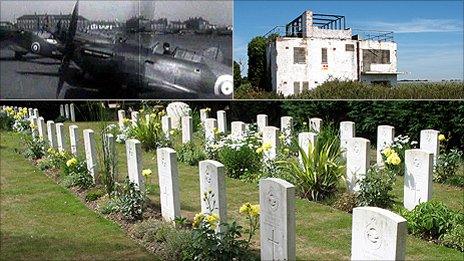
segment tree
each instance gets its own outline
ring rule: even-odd
[[[266,78],[266,54],[267,38],[261,36],[257,36],[250,41],[248,45],[248,79],[253,87],[265,88]]]
[[[235,60],[234,62],[234,67],[233,71],[234,75],[234,87],[235,89],[239,87],[240,86],[242,82],[241,73],[241,69],[239,63],[238,64]]]

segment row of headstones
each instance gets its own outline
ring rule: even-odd
[[[416,205],[431,199],[432,189],[433,166],[435,165],[439,150],[439,143],[438,139],[439,131],[433,130],[422,130],[420,134],[420,149],[413,149],[405,151],[405,159],[404,206],[411,211]],[[340,123],[340,144],[347,162],[346,173],[349,191],[359,191],[359,181],[362,180],[370,167],[370,159],[369,155],[370,147],[370,141],[364,138],[356,137],[355,132],[355,123],[350,121],[344,121]],[[257,117],[257,125],[258,129],[263,135],[262,142],[267,143],[271,145],[271,149],[263,153],[266,159],[276,159],[279,143],[279,130],[285,137],[289,137],[293,131],[293,118],[286,116],[281,118],[281,126],[280,130],[276,127],[267,125],[268,121],[267,115],[260,113]],[[216,128],[220,132],[227,132],[227,123],[225,111],[217,111],[217,118],[208,118],[208,110],[203,109],[199,111],[205,130],[205,141],[210,142],[214,140]],[[382,154],[383,149],[394,142],[395,134],[395,127],[386,125],[380,125],[377,129],[377,165],[381,167],[384,165]],[[303,132],[298,134],[298,145],[308,154],[309,143],[316,144],[318,133],[321,130],[322,120],[318,118],[310,118],[309,123],[311,132]],[[231,123],[231,135],[235,137],[240,137],[245,134],[247,124],[240,121],[235,121]]]
[[[261,260],[292,260],[296,259],[295,240],[295,189],[293,185],[283,180],[271,178],[261,180],[259,184],[261,213],[260,219]],[[369,207],[362,207],[353,209],[352,244],[352,259],[404,259],[406,231],[406,220],[390,211]],[[203,213],[209,213],[210,210],[219,215],[222,222],[227,222],[226,193],[224,167],[221,163],[210,160],[200,162],[199,167],[201,208]],[[176,152],[169,148],[159,148],[157,152],[157,159],[162,216],[169,222],[180,216],[180,202],[178,173]],[[142,172],[142,157],[141,142],[131,139],[126,141],[126,147],[127,163],[129,179],[141,189],[145,187]],[[94,133],[91,129],[83,130],[87,167],[92,176],[96,179],[97,157]],[[73,125],[69,127],[72,150],[75,154],[77,142],[77,126]],[[57,144],[64,144],[62,124],[57,124]],[[210,190],[214,196],[213,206],[209,206],[203,198]],[[53,137],[53,121],[47,121],[47,128],[49,137]],[[111,149],[114,145],[114,139],[108,134],[106,145]],[[52,139],[51,144],[55,144]]]
[[[295,187],[286,181],[274,178],[268,178],[260,180],[259,191],[259,197],[261,209],[260,218],[260,230],[261,260],[295,260],[296,256],[295,243]],[[404,259],[406,233],[406,220],[391,212],[380,208],[360,207],[353,210],[352,259],[376,259],[380,260],[391,259]],[[219,215],[221,222],[227,222],[227,203],[224,165],[219,162],[211,160],[207,160],[199,162],[200,195],[201,212],[209,214],[214,213]],[[157,160],[160,194],[161,210],[163,218],[170,222],[181,215],[179,177],[176,152],[170,148],[159,148],[157,152]],[[127,151],[129,176],[137,174],[140,179],[139,187],[143,186],[140,142],[133,140],[127,140],[126,145]],[[213,197],[208,200],[205,196]],[[218,231],[224,228],[219,227]]]
[[[439,148],[438,131],[434,130],[422,130],[420,133],[420,149],[410,149],[405,151],[404,164],[404,207],[411,211],[416,206],[431,199],[432,193],[433,165],[436,164]],[[341,122],[340,128],[341,147],[346,150],[346,175],[348,188],[352,191],[359,191],[359,183],[367,173],[370,167],[370,158],[369,154],[370,148],[370,140],[363,138],[355,137],[355,124],[352,122]],[[394,126],[382,125],[377,128],[377,165],[380,167],[384,166],[382,154],[383,149],[394,142],[395,131]]]
[[[75,106],[72,102],[71,104],[68,104],[60,105],[60,116],[69,120],[72,122],[75,122]]]

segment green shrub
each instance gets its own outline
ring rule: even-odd
[[[394,194],[391,193],[395,182],[395,174],[387,169],[380,169],[376,167],[371,167],[368,171],[364,178],[360,182],[360,189],[356,197],[357,205],[362,206],[370,206],[383,208],[387,208],[391,207],[394,202]]]
[[[433,201],[428,201],[418,205],[410,212],[406,211],[402,214],[408,220],[408,231],[412,234],[428,239],[439,239],[453,228],[453,225],[459,222],[464,222],[464,214],[452,210],[441,202]]]
[[[203,260],[207,261],[209,260],[213,261],[222,260],[226,261],[231,260],[252,260],[253,258],[249,251],[247,241],[240,239],[242,235],[241,233],[242,227],[237,225],[235,221],[229,224],[227,223],[221,223],[222,231],[217,233],[207,222],[201,222],[198,227],[193,230],[193,240],[186,250],[186,260]]]
[[[233,178],[239,178],[243,175],[247,175],[247,173],[255,173],[259,171],[261,162],[261,155],[255,152],[255,149],[251,148],[247,146],[240,146],[242,147],[235,148],[225,147],[218,151],[218,156],[219,160],[225,167],[226,175]]]
[[[119,201],[117,197],[113,197],[115,198],[110,198],[105,201],[99,208],[100,213],[105,214],[109,214],[117,212],[119,212],[119,205],[120,205]]]
[[[129,132],[129,136],[141,141],[142,147],[145,151],[151,151],[155,150],[160,147],[165,147],[170,145],[169,139],[167,140],[163,131],[161,123],[161,119],[166,113],[162,110],[156,110],[152,113],[142,113],[139,117],[139,122],[135,127],[131,128]],[[145,115],[149,115],[149,119],[146,119]]]
[[[463,152],[453,149],[446,153],[442,153],[438,155],[437,162],[434,169],[434,176],[433,178],[435,182],[444,183],[448,183],[449,180],[456,177],[460,162],[462,161]]]
[[[201,161],[206,159],[206,155],[204,151],[201,147],[196,145],[192,142],[182,144],[178,150],[177,151],[177,156],[179,161],[183,163],[187,164],[191,166],[196,166]]]
[[[5,111],[1,110],[0,113],[0,130],[10,131],[13,130],[13,125],[15,121],[13,117],[10,117],[8,113]]]
[[[136,185],[127,178],[126,178],[123,184],[118,188],[117,195],[119,207],[119,210],[126,219],[131,220],[137,220],[141,219],[145,208],[146,199],[144,194],[140,190],[136,189]]]
[[[188,230],[175,228],[172,224],[154,219],[148,219],[135,225],[131,232],[137,238],[141,240],[146,244],[150,246],[161,260],[188,260],[186,251],[190,246],[192,242],[192,233]]]
[[[337,147],[335,141],[330,142],[323,145],[318,145],[319,141],[317,141],[314,147],[310,142],[307,153],[300,147],[301,158],[301,162],[289,161],[291,162],[285,161],[280,162],[284,167],[293,184],[295,184],[298,193],[301,197],[316,201],[322,200],[327,197],[332,196],[336,191],[340,180],[343,176],[345,172],[345,166],[342,161],[340,151]]]
[[[63,182],[66,187],[77,187],[80,189],[87,189],[93,186],[94,184],[93,178],[90,174],[87,168],[86,161],[73,157],[65,162],[65,164],[62,164],[61,166],[62,173],[65,178],[64,182]]]
[[[106,195],[106,191],[101,187],[95,187],[87,192],[85,196],[85,200],[88,202],[94,201],[100,198],[105,195]]]
[[[24,156],[30,159],[35,160],[40,159],[45,156],[45,152],[46,142],[41,139],[37,138],[33,138],[32,136],[28,135],[22,135],[23,151]]]
[[[452,228],[449,232],[443,235],[442,241],[443,245],[448,246],[446,247],[454,248],[462,252],[464,252],[464,224],[458,224]]]

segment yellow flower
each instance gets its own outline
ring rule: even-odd
[[[209,224],[212,229],[216,229],[217,225],[219,221],[219,215],[214,213],[209,215],[206,218],[206,220]]]
[[[214,129],[213,127],[213,133],[215,134],[219,134],[219,129],[215,127]]]
[[[31,129],[36,129],[36,125],[35,124],[31,122],[29,126],[30,126]]]
[[[256,149],[256,153],[260,154],[261,153],[263,152],[263,148],[261,147],[260,147]]]
[[[285,135],[283,134],[282,133],[279,137],[280,140],[284,140],[285,139]]]
[[[68,166],[69,167],[73,166],[77,164],[77,159],[75,158],[73,158],[69,160],[66,162],[67,167]]]
[[[205,108],[206,113],[207,112],[210,112],[211,110],[211,108]]]
[[[388,163],[392,165],[396,165],[395,166],[400,164],[401,162],[401,160],[399,156],[396,152],[393,152],[389,157],[388,155],[387,162]]]
[[[59,155],[62,157],[65,157],[66,155],[67,154],[63,151],[60,151]]]
[[[252,217],[256,217],[259,216],[260,212],[260,205],[258,204],[256,205],[252,205],[251,208],[250,214]]]
[[[265,150],[265,152],[270,150],[272,148],[272,144],[269,142],[264,143],[262,146],[264,152]]]
[[[284,152],[289,153],[291,151],[287,148],[284,148]]]
[[[195,228],[199,227],[200,223],[204,220],[205,216],[203,213],[197,213],[194,218],[194,220],[192,224],[193,227]]]
[[[386,157],[389,157],[392,153],[396,153],[394,150],[389,147],[385,148],[382,152]]]
[[[438,137],[439,141],[446,141],[446,138],[444,134],[440,134]]]
[[[152,173],[151,169],[145,169],[142,171],[142,175],[146,178],[148,178]]]
[[[47,151],[49,154],[53,153],[54,149],[50,147],[50,148],[47,149]]]
[[[170,135],[174,135],[174,130],[172,130],[168,133],[170,133]]]
[[[249,214],[249,213],[251,209],[251,205],[248,201],[247,203],[245,203],[240,207],[239,212],[239,213],[244,214]]]

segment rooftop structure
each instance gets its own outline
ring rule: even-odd
[[[373,83],[396,84],[397,76],[397,45],[394,41],[392,32],[368,31],[355,30],[347,27],[345,17],[340,15],[322,14],[316,14],[308,10],[284,26],[276,26],[264,36],[275,36],[267,48],[267,68],[273,90],[286,96],[300,93],[306,90],[312,89],[329,80],[354,81],[361,81]]]

